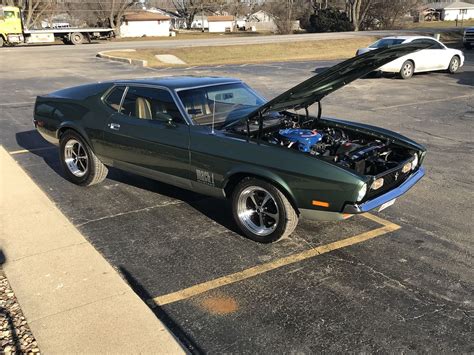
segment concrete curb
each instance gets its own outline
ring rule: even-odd
[[[3,269],[42,352],[49,353],[151,353],[184,354],[185,350],[169,331],[112,267],[55,206],[46,195],[18,165],[4,148],[0,146],[0,225],[0,245],[6,260]]]
[[[106,51],[98,52],[96,56],[97,57],[110,60],[112,61],[116,61],[125,63],[137,66],[146,67],[148,67],[148,61],[128,58],[118,57],[107,54],[107,53],[117,51],[136,51],[134,50],[115,50],[111,51]]]

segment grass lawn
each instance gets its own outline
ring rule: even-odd
[[[172,40],[183,40],[196,39],[219,38],[232,38],[249,37],[264,36],[275,35],[271,32],[249,32],[249,31],[222,33],[213,33],[197,31],[181,31],[175,36],[164,36],[142,37],[133,37],[115,38],[110,41],[117,42],[140,41]]]
[[[149,66],[154,67],[171,66],[157,60],[154,55],[161,54],[169,54],[174,55],[190,65],[209,65],[232,64],[289,61],[318,60],[328,60],[348,58],[354,56],[356,49],[361,47],[365,47],[376,40],[376,37],[368,36],[366,37],[357,37],[348,39],[332,40],[306,41],[243,45],[216,46],[202,47],[188,47],[169,49],[139,49],[135,52],[115,51],[108,51],[107,54],[114,56],[136,59],[147,60]]]

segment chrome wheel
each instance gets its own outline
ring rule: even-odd
[[[74,176],[79,177],[83,177],[88,171],[88,156],[84,146],[83,147],[82,143],[75,139],[71,139],[67,141],[64,147],[64,160],[68,169]]]
[[[405,63],[402,69],[403,74],[404,75],[402,76],[407,78],[412,76],[413,72],[413,68],[412,64],[408,62],[409,63]]]
[[[450,71],[453,73],[455,73],[459,68],[459,59],[456,57],[454,57],[451,61]]]
[[[270,235],[277,228],[279,221],[279,210],[275,198],[266,190],[257,186],[248,186],[239,195],[237,203],[237,214],[240,221],[248,230],[257,235],[262,236]]]

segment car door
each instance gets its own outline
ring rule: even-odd
[[[179,111],[171,93],[164,88],[160,88],[145,86],[127,86],[124,91],[123,97],[120,104],[113,107],[116,111],[109,117],[107,125],[104,129],[104,140],[108,146],[107,156],[111,161],[111,165],[181,187],[189,187],[189,127]]]
[[[420,51],[416,53],[415,67],[417,72],[422,71],[428,71],[446,69],[449,63],[449,59],[447,59],[448,54],[446,48],[440,43],[435,40],[433,40],[426,38],[415,40],[411,43],[428,45],[431,47]]]

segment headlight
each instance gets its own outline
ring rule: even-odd
[[[418,159],[418,155],[419,154],[415,153],[414,158],[411,164],[412,165],[411,168],[413,170],[418,166],[419,158]]]
[[[359,202],[365,197],[367,190],[367,184],[364,184],[360,189],[357,196],[357,202]]]

